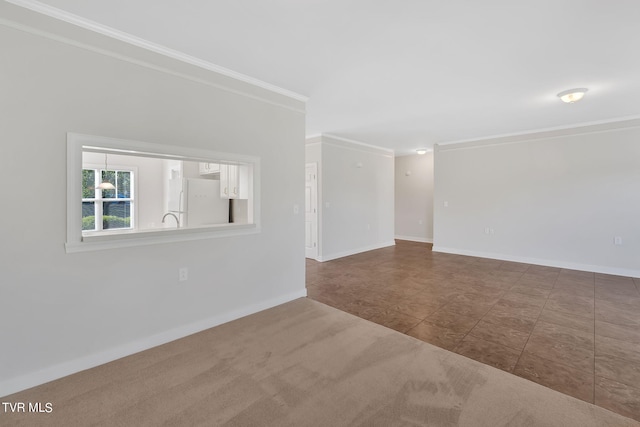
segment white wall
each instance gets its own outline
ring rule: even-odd
[[[436,148],[435,169],[434,250],[506,259],[592,271],[640,277],[640,121],[612,125],[587,128],[508,139],[485,141],[479,144],[441,146]],[[614,245],[614,236],[622,236],[623,246]]]
[[[423,155],[400,156],[395,158],[395,237],[398,239],[433,243],[433,152],[428,152]]]
[[[307,139],[305,146],[305,159],[306,163],[317,163],[319,170],[322,161],[321,146],[321,140],[318,136],[317,138],[311,138]]]
[[[394,159],[392,151],[354,143],[323,135],[320,139],[321,161],[319,165],[319,201],[321,226],[319,232],[320,239],[319,260],[325,261],[394,244]],[[307,162],[315,161],[312,155],[307,158]]]
[[[293,213],[293,205],[304,205],[304,102],[165,57],[24,10],[4,2],[0,6],[3,19],[38,28],[65,38],[61,41],[14,28],[12,22],[0,21],[0,115],[3,119],[0,128],[0,176],[5,204],[0,223],[0,259],[2,264],[0,286],[0,396],[161,343],[306,294],[304,272],[304,218]],[[257,234],[89,252],[66,254],[66,132],[72,132],[258,156],[261,160],[261,232]],[[178,268],[189,268],[189,281],[178,282]],[[108,54],[93,50],[94,44]],[[78,46],[65,42],[78,40]]]

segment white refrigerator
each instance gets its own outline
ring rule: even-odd
[[[220,180],[185,178],[181,179],[169,179],[169,204],[168,211],[174,213],[180,217],[180,227],[194,227],[225,223],[229,223],[229,200],[220,198]]]

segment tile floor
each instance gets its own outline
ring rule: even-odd
[[[441,347],[640,421],[640,279],[432,252],[429,244],[398,241],[395,246],[322,263],[307,259],[307,295],[313,299]]]

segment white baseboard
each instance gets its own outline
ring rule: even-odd
[[[384,243],[362,247],[351,250],[338,253],[331,254],[323,256],[320,256],[316,259],[320,262],[324,262],[356,254],[369,251],[383,248],[393,246],[395,245],[395,241],[392,241]]]
[[[438,252],[470,256],[508,261],[545,266],[575,270],[614,275],[630,277],[640,278],[640,270],[629,269],[569,262],[535,258],[485,252],[461,249],[444,247],[433,245],[432,252]]]
[[[396,235],[394,239],[400,240],[416,242],[427,243],[433,243],[433,238],[429,238],[413,236]]]
[[[196,322],[143,338],[137,341],[105,350],[100,352],[49,367],[14,378],[6,380],[0,382],[0,396],[5,396],[11,394],[88,369],[113,361],[126,356],[158,346],[248,315],[306,296],[306,289],[267,300]]]

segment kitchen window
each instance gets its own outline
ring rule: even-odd
[[[106,170],[102,168],[82,169],[82,232],[124,229],[135,229],[134,212],[135,202],[133,188],[135,174],[133,170],[113,169]],[[100,189],[99,184],[109,182],[115,188],[111,189]]]
[[[67,241],[65,247],[67,252],[95,250],[260,233],[260,161],[257,157],[231,153],[223,153],[192,148],[69,133],[67,139]]]

